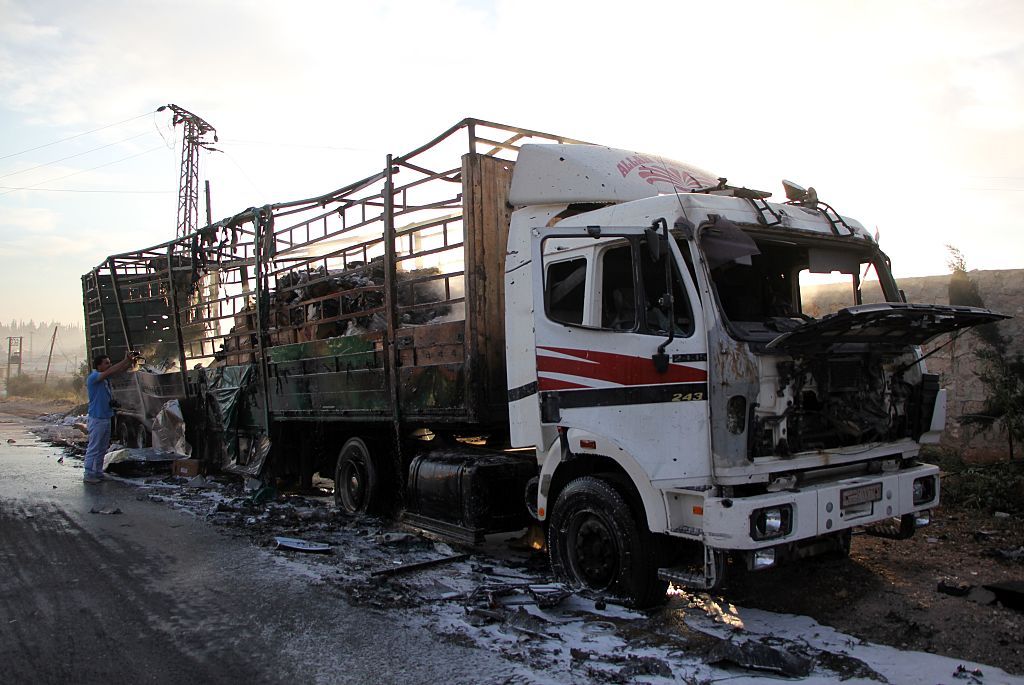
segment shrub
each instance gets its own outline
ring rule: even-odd
[[[1020,461],[979,465],[965,463],[954,454],[947,452],[940,456],[939,463],[944,473],[941,498],[943,505],[961,508],[1024,514],[1024,464]]]
[[[21,397],[46,400],[60,400],[81,401],[83,393],[81,388],[76,388],[73,379],[49,380],[44,386],[42,379],[25,374],[13,376],[7,381],[7,397]]]

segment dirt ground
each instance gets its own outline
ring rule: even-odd
[[[0,398],[0,412],[26,418],[37,418],[42,415],[69,411],[76,406],[73,402],[62,400],[37,400],[26,398],[12,397],[14,398]]]
[[[813,560],[765,571],[732,576],[723,591],[723,599],[741,606],[809,616],[821,623],[867,641],[989,664],[1014,674],[1024,674],[1024,611],[1002,606],[981,586],[1008,581],[1024,581],[1024,521],[1018,516],[997,516],[986,512],[944,507],[934,511],[932,525],[919,531],[912,539],[899,541],[856,534],[849,558]],[[0,412],[30,418],[71,409],[71,404],[14,399],[0,401]],[[968,592],[966,596],[955,596],[939,590],[940,584]]]

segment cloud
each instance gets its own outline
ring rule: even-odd
[[[316,195],[381,169],[385,154],[406,152],[468,115],[663,155],[718,171],[740,184],[777,191],[781,176],[816,186],[840,211],[881,225],[897,271],[944,269],[944,253],[923,256],[937,231],[969,231],[971,244],[960,245],[978,267],[1024,262],[1024,245],[1004,238],[1023,208],[1024,158],[1006,152],[1024,148],[1024,3],[990,1],[821,3],[812,1],[711,3],[518,0],[384,2],[117,2],[69,3],[62,0],[0,0],[0,113],[43,143],[177,102],[216,125],[226,154],[201,155],[202,177],[211,179],[214,219],[250,206]],[[68,264],[83,271],[106,254],[158,243],[174,234],[178,174],[178,148],[70,177],[60,188],[165,190],[161,196],[18,193],[0,196],[1,231],[39,232],[48,208],[55,250],[74,257]],[[3,185],[27,185],[163,144],[154,128],[168,126],[165,112],[97,134],[108,143],[147,129],[152,134],[94,155],[63,162]],[[0,174],[63,156],[46,154],[1,163]],[[1013,176],[996,191],[965,191],[964,186],[997,187],[978,176]],[[29,259],[32,244],[3,247]]]
[[[34,234],[51,232],[58,226],[58,214],[53,209],[38,207],[11,207],[0,211],[0,250],[3,244],[13,239],[17,240],[17,234],[22,233],[30,233]]]

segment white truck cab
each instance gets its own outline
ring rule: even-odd
[[[588,145],[523,145],[516,163],[509,200],[513,206],[505,273],[507,375],[512,445],[536,448],[540,469],[535,516],[546,523],[549,550],[555,574],[574,584],[620,593],[646,603],[662,593],[667,581],[708,589],[720,584],[728,554],[757,569],[781,559],[848,548],[851,528],[900,520],[902,535],[910,535],[939,501],[938,468],[917,461],[922,444],[937,441],[945,419],[945,393],[925,370],[919,346],[940,334],[1002,317],[982,309],[906,304],[889,272],[888,260],[862,225],[819,203],[813,193],[791,185],[789,203],[768,203],[766,193],[731,187],[713,174],[660,157]]]

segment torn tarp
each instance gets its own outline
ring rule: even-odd
[[[185,423],[179,401],[175,399],[165,403],[153,421],[152,438],[152,444],[155,449],[167,452],[172,452],[189,457],[192,453],[192,449],[185,437]]]
[[[239,407],[241,400],[241,396],[251,382],[255,380],[255,372],[252,365],[217,367],[205,370],[207,385],[207,403],[216,415],[223,430],[237,430],[239,423]]]
[[[206,439],[213,442],[220,459],[222,470],[229,473],[258,477],[270,450],[271,444],[260,418],[259,395],[256,386],[258,377],[255,367],[251,365],[240,365],[209,368],[204,370],[206,387],[203,397],[208,422]]]

